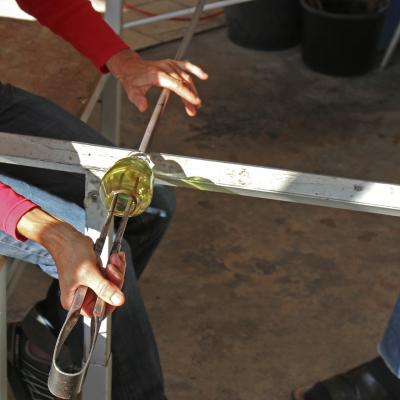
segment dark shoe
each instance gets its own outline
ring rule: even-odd
[[[47,383],[52,359],[52,355],[56,340],[56,336],[41,315],[33,308],[21,324],[10,324],[8,327],[8,379],[16,400],[57,400],[49,391]],[[64,362],[68,363],[69,356],[65,352],[62,356]]]
[[[15,324],[8,326],[8,379],[16,400],[51,400],[55,399],[48,390],[47,381],[51,363],[50,355],[36,347],[26,336],[21,326]]]
[[[337,375],[329,379],[319,382],[312,387],[298,388],[292,394],[292,400],[398,400],[400,397],[400,381],[389,370],[381,358],[377,358],[369,362],[361,365],[345,373]]]

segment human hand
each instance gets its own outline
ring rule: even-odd
[[[53,257],[57,267],[61,292],[61,304],[66,309],[70,308],[75,293],[79,286],[85,286],[89,288],[82,309],[82,315],[91,316],[93,307],[97,296],[104,300],[108,304],[107,313],[112,312],[116,306],[122,305],[125,299],[121,289],[123,283],[126,265],[124,253],[113,254],[110,258],[104,277],[96,263],[96,256],[93,249],[93,243],[90,238],[82,234],[70,225],[48,214],[39,208],[35,208],[24,215],[17,224],[17,229],[20,234],[43,245]]]
[[[180,96],[184,105],[186,111],[189,116],[196,116],[198,107],[201,107],[201,100],[192,79],[192,74],[202,80],[206,80],[208,76],[201,68],[187,61],[177,61],[169,59],[154,61],[144,60],[134,51],[127,49],[119,52],[113,55],[106,64],[111,73],[120,81],[124,88],[130,101],[142,112],[146,110],[148,106],[146,95],[150,88],[154,86],[165,88],[170,90]]]

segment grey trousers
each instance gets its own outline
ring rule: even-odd
[[[151,207],[153,211],[145,213],[129,222],[125,236],[128,245],[124,249],[127,253],[128,265],[123,290],[126,296],[126,303],[112,315],[113,388],[113,400],[164,400],[164,386],[159,356],[155,340],[140,292],[137,281],[162,237],[175,210],[175,199],[173,191],[165,187],[156,187]],[[33,95],[10,85],[0,85],[0,131],[12,133],[106,145],[112,145],[91,128],[46,99]],[[84,193],[84,179],[82,175],[0,164],[0,175],[18,192],[18,187],[25,188],[35,202],[35,196],[40,198],[42,208],[51,203],[53,212],[57,215],[57,207],[65,209],[65,202],[73,203],[74,207],[83,207]],[[66,314],[60,305],[58,284],[56,280],[52,285],[45,300],[40,303],[40,309],[56,328],[60,328]],[[0,254],[11,256],[32,262],[29,245],[17,241],[1,232],[0,245]],[[12,248],[12,254],[7,253]]]

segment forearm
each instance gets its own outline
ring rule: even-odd
[[[39,208],[34,208],[21,217],[16,228],[19,234],[26,238],[34,241],[42,245],[52,254],[60,251],[65,248],[69,248],[76,239],[83,236],[74,228],[70,225],[47,213]]]

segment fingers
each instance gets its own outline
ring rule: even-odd
[[[92,271],[88,276],[86,276],[82,279],[82,283],[86,286],[93,290],[95,294],[107,303],[114,306],[119,306],[123,304],[125,300],[124,295],[118,286],[109,280],[105,278],[97,268],[96,271]]]
[[[110,262],[106,268],[106,278],[111,281],[121,289],[123,285],[126,267],[125,253],[121,252],[117,254],[112,254],[110,257]],[[116,307],[114,306],[108,305],[106,311],[106,316],[110,315],[114,311]]]
[[[204,80],[208,79],[208,74],[199,67],[187,61],[174,61],[180,68],[194,75],[199,78],[199,79]]]
[[[111,255],[107,266],[105,270],[105,277],[111,282],[121,289],[123,285],[126,266],[125,253],[121,252],[120,253]],[[85,316],[91,317],[93,313],[93,310],[97,297],[94,291],[89,288],[86,297],[84,303],[82,307],[81,314]],[[115,310],[116,306],[107,305],[105,316],[109,315]]]
[[[198,93],[196,87],[195,87],[191,78],[190,75],[182,71],[175,67],[171,73],[170,74],[172,77],[178,81],[180,80],[186,82],[189,87],[196,96],[198,97]],[[193,117],[197,115],[197,108],[200,106],[196,106],[184,99],[182,99],[186,112],[189,116]]]
[[[149,86],[144,86],[146,87],[138,88],[134,88],[130,89],[127,93],[129,100],[138,108],[140,112],[144,112],[147,110],[148,106],[148,101],[146,97],[146,93],[147,93]]]
[[[112,254],[110,257],[109,262],[106,268],[106,278],[116,285],[120,290],[123,285],[126,267],[125,253],[121,252],[117,254]]]
[[[143,113],[148,107],[148,102],[146,96],[147,92],[151,87],[156,86],[167,89],[181,97],[187,113],[191,116],[196,115],[197,110],[201,105],[201,100],[192,79],[192,75],[202,80],[208,79],[208,75],[199,67],[187,61],[164,60],[154,61],[147,61],[135,56],[131,56],[123,64],[116,75],[121,82],[131,102]]]
[[[201,106],[201,101],[195,92],[188,87],[187,83],[180,79],[176,79],[171,75],[165,72],[159,72],[155,84],[160,87],[168,89],[175,93],[183,99],[192,104],[196,106]]]

